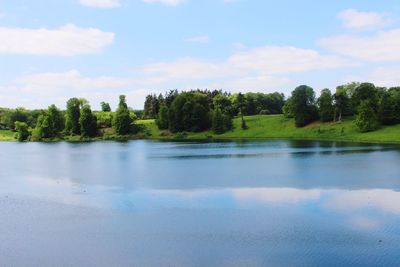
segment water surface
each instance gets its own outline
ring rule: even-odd
[[[400,147],[393,145],[374,145],[327,142],[274,141],[201,143],[186,142],[131,141],[126,143],[108,142],[82,143],[0,143],[0,238],[0,263],[7,266],[214,266],[400,266]]]

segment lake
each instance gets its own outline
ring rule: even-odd
[[[400,266],[400,147],[395,145],[377,145],[305,141],[201,142],[166,142],[141,140],[128,142],[58,143],[22,143],[0,142],[0,266]]]

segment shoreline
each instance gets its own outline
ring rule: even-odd
[[[145,131],[139,134],[126,136],[108,135],[81,139],[80,136],[70,136],[48,140],[38,141],[43,143],[60,142],[71,142],[69,143],[108,141],[112,141],[121,142],[135,140],[185,141],[215,141],[234,140],[238,141],[275,140],[310,141],[342,142],[357,143],[384,144],[400,144],[400,125],[386,126],[372,132],[360,133],[355,127],[353,118],[346,118],[341,122],[335,122],[323,123],[317,122],[302,128],[296,128],[292,119],[285,118],[281,115],[258,115],[245,117],[247,123],[249,128],[245,130],[241,129],[239,118],[234,119],[234,129],[225,133],[216,135],[212,131],[208,131],[193,133],[171,133],[167,131],[160,131],[157,127],[154,120],[138,120],[136,123],[145,127]],[[8,130],[0,130],[0,141],[18,142],[14,139],[14,133]]]

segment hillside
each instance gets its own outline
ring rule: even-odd
[[[285,118],[281,115],[258,115],[245,117],[248,127],[247,131],[240,128],[240,118],[234,119],[235,130],[219,135],[214,134],[210,131],[198,133],[188,133],[185,137],[182,134],[172,135],[166,132],[160,132],[155,124],[154,120],[139,121],[140,124],[146,125],[151,138],[156,139],[163,138],[179,138],[184,137],[188,139],[204,139],[208,138],[219,139],[239,139],[266,138],[271,138],[317,140],[337,140],[350,141],[400,143],[400,125],[382,127],[374,132],[364,133],[360,133],[354,124],[352,118],[347,118],[341,123],[314,123],[302,128],[295,128],[293,119],[289,119]]]

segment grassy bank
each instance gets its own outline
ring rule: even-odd
[[[302,128],[295,128],[293,119],[289,119],[285,118],[281,115],[274,115],[264,116],[261,115],[245,117],[247,124],[249,128],[245,130],[241,129],[240,124],[240,118],[235,118],[234,123],[235,129],[220,135],[216,135],[210,131],[198,133],[188,133],[185,137],[180,134],[176,135],[172,135],[167,132],[162,132],[158,130],[153,120],[139,121],[146,126],[150,134],[150,138],[159,139],[176,138],[184,137],[188,139],[204,139],[208,138],[219,139],[251,139],[262,138],[293,139],[316,140],[331,140],[346,141],[369,142],[392,143],[400,143],[400,125],[383,127],[376,131],[367,133],[360,133],[357,129],[352,118],[347,118],[341,123],[315,123]]]
[[[281,139],[316,140],[326,140],[349,141],[362,142],[385,143],[400,143],[400,125],[382,127],[376,131],[367,133],[360,133],[354,124],[353,119],[349,118],[345,119],[342,123],[314,123],[308,126],[301,128],[295,128],[293,119],[288,119],[280,115],[260,116],[253,116],[245,117],[249,129],[245,130],[241,129],[240,124],[240,118],[235,118],[234,123],[235,129],[220,135],[217,135],[210,131],[198,133],[172,134],[167,131],[160,131],[153,120],[139,120],[137,123],[145,126],[146,132],[140,135],[119,137],[112,134],[111,129],[104,130],[104,137],[98,137],[85,141],[96,140],[121,140],[146,138],[153,139],[181,139],[185,138],[190,140],[201,139],[264,139],[272,138]],[[0,141],[9,141],[14,140],[14,133],[10,131],[0,130]],[[66,141],[82,141],[79,136],[65,137]]]

